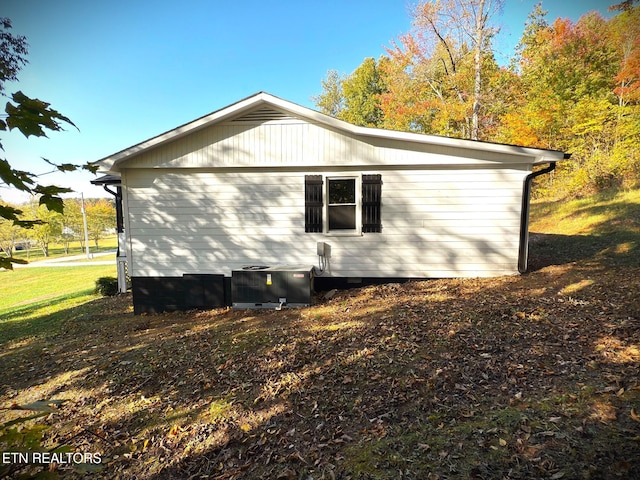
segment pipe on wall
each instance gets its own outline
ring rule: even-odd
[[[531,173],[525,177],[523,189],[521,211],[519,246],[518,263],[518,271],[522,274],[526,272],[528,267],[528,241],[529,235],[528,231],[529,225],[530,198],[531,186],[534,179],[539,176],[552,172],[556,167],[556,162],[550,162],[548,166],[540,170]]]

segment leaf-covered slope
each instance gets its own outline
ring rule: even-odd
[[[638,233],[631,229],[623,249],[616,234],[550,236],[531,246],[531,258],[546,258],[528,275],[490,279],[442,280],[383,285],[339,292],[328,301],[320,295],[311,309],[276,311],[219,310],[133,317],[127,297],[106,299],[67,311],[63,329],[3,344],[2,357],[6,372],[0,391],[5,405],[55,397],[69,400],[48,420],[51,425],[46,438],[50,445],[69,444],[81,451],[98,451],[104,459],[102,475],[106,478],[315,478],[435,478],[638,478],[640,474],[640,271],[636,251]],[[589,242],[591,250],[580,252],[581,242]]]

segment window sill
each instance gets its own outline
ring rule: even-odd
[[[330,237],[358,237],[363,236],[362,232],[361,232],[354,230],[352,231],[334,231],[324,232],[323,236]]]

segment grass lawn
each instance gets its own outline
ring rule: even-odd
[[[638,221],[640,217],[640,189],[621,192],[607,192],[585,198],[568,201],[534,201],[532,206],[530,230],[547,233],[556,233],[566,235],[594,235],[598,236],[626,234],[637,235]]]
[[[340,479],[561,479],[640,478],[640,193],[629,192],[570,202],[533,204],[530,274],[486,279],[453,279],[393,284],[342,291],[328,301],[319,295],[311,308],[279,311],[233,311],[228,309],[133,316],[129,295],[110,298],[81,297],[86,303],[20,313],[46,293],[38,286],[37,295],[20,294],[2,311],[14,316],[2,325],[0,407],[46,399],[66,400],[46,418],[45,447],[67,445],[79,452],[99,452],[104,460],[99,478]],[[57,468],[64,478],[83,478],[65,465]],[[0,410],[4,421],[24,413],[18,410]],[[71,272],[82,273],[97,267],[81,267]],[[2,293],[9,291],[2,275]]]
[[[105,276],[116,276],[115,260],[113,265],[104,265],[73,267],[59,267],[17,268],[12,271],[0,269],[0,343],[34,334],[45,334],[52,333],[49,329],[58,330],[59,320],[65,316],[67,311],[77,306],[97,298],[94,292],[96,279]]]

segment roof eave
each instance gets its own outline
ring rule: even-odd
[[[407,132],[354,125],[319,112],[287,101],[262,92],[266,102],[316,122],[338,129],[350,132],[355,135],[382,138],[419,143],[471,149],[476,150],[489,150],[498,153],[530,157],[535,159],[534,164],[561,160],[568,157],[563,152],[529,147],[471,140],[411,132]]]
[[[406,132],[359,126],[334,118],[322,113],[276,97],[265,92],[260,92],[242,100],[128,148],[95,162],[101,166],[100,170],[109,173],[116,173],[120,172],[118,164],[125,159],[179,138],[211,125],[240,114],[263,103],[286,111],[314,122],[345,131],[357,136],[373,137],[458,148],[489,151],[501,154],[513,155],[533,158],[533,165],[557,161],[567,158],[564,152],[511,145],[483,142],[410,132]]]
[[[272,97],[264,92],[260,92],[230,105],[156,136],[130,147],[96,161],[95,163],[101,165],[101,170],[110,173],[115,173],[120,171],[116,164],[124,159],[182,137],[214,123],[220,122],[227,118],[234,116],[259,104],[266,101],[265,97]]]

